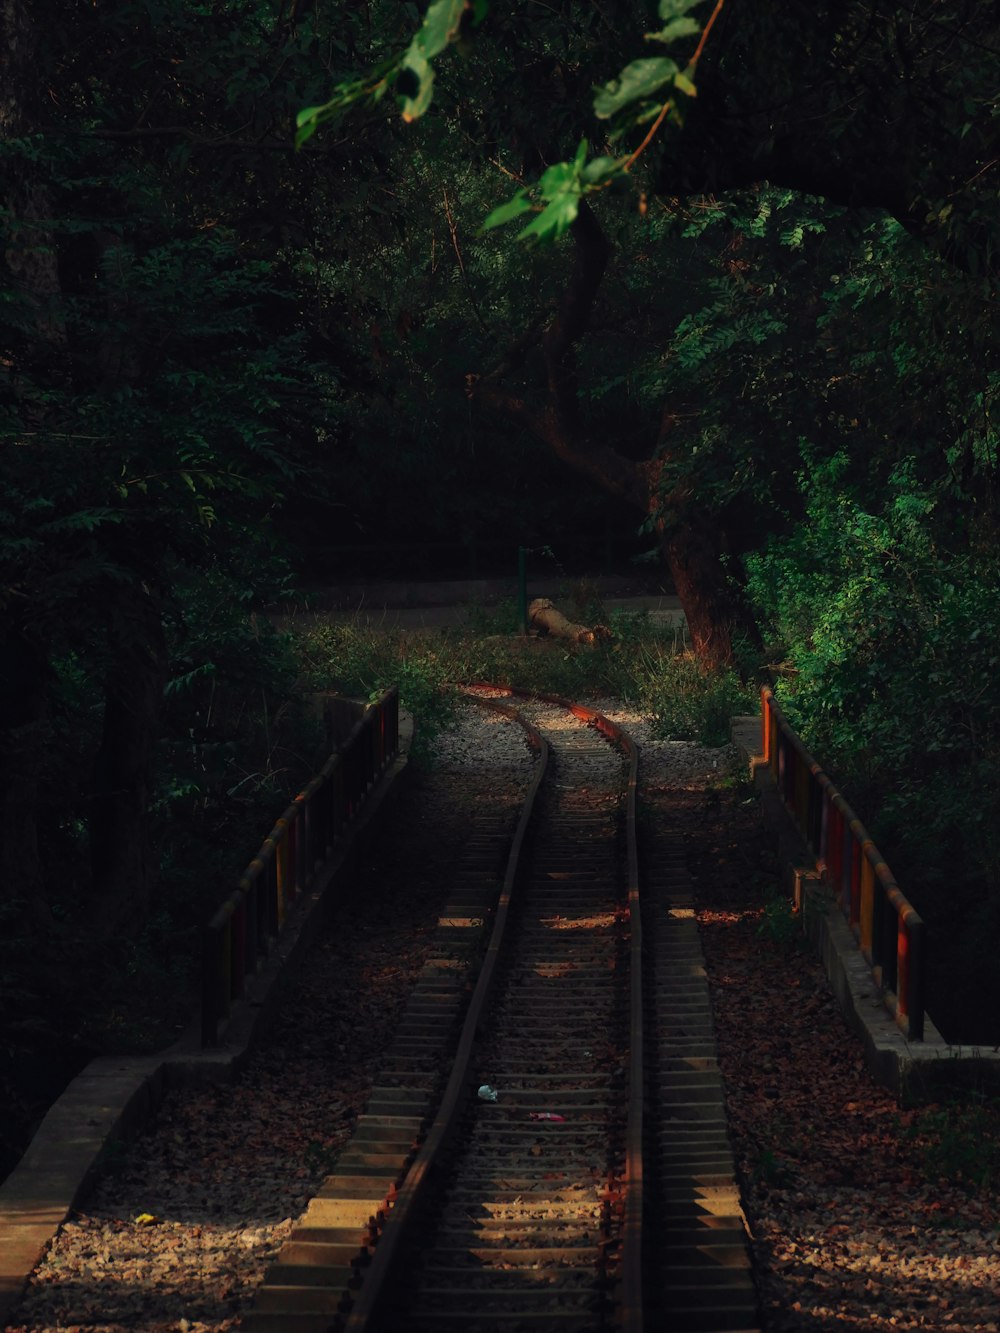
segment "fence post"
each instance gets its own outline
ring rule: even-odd
[[[922,920],[909,918],[905,920],[905,928],[908,940],[907,1000],[908,1034],[912,1040],[923,1040],[924,1032],[924,991],[923,987],[924,967],[925,929]]]
[[[256,970],[259,957],[267,952],[268,942],[278,937],[292,901],[307,891],[317,870],[328,860],[341,833],[399,749],[399,704],[398,687],[393,685],[356,722],[342,749],[330,756],[322,770],[285,810],[230,896],[201,932],[201,1020],[202,1046],[217,1042],[221,1023],[230,1013],[232,1001],[245,993],[247,975]]]
[[[764,755],[784,804],[816,858],[816,863],[835,895],[879,984],[895,995],[895,1017],[912,1041],[924,1039],[924,923],[901,891],[863,825],[784,719],[767,686],[761,690]]]

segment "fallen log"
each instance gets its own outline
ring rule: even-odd
[[[571,621],[560,612],[548,598],[537,598],[531,602],[528,608],[528,624],[540,634],[546,634],[580,644],[591,646],[600,641],[609,640],[614,636],[608,626],[600,625],[588,627]]]

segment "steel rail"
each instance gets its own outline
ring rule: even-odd
[[[345,1333],[368,1333],[387,1292],[396,1257],[400,1253],[415,1219],[417,1202],[439,1164],[439,1154],[471,1093],[470,1074],[477,1033],[492,991],[523,850],[548,765],[550,747],[540,733],[511,708],[490,700],[488,705],[519,722],[527,732],[539,756],[511,845],[488,948],[467,1012],[455,1056],[452,1071],[432,1126],[408,1171],[386,1220],[362,1284],[344,1324]]]
[[[513,717],[533,735],[541,756],[527,794],[512,845],[485,960],[467,1013],[449,1081],[434,1122],[400,1186],[351,1309],[343,1323],[344,1333],[369,1333],[379,1315],[394,1271],[393,1266],[404,1248],[426,1188],[439,1166],[440,1153],[472,1092],[470,1073],[476,1038],[492,992],[522,851],[548,764],[549,744],[516,710],[472,694],[473,687],[559,706],[600,732],[626,755],[628,766],[625,801],[627,904],[630,934],[629,1029],[630,1065],[623,1187],[621,1287],[617,1324],[628,1333],[643,1333],[642,1227],[643,1215],[643,1114],[644,1092],[642,951],[636,811],[638,780],[638,749],[626,732],[595,709],[558,696],[476,682],[466,697]]]
[[[645,1082],[643,969],[643,948],[637,835],[638,747],[624,732],[619,732],[627,747],[629,770],[626,799],[627,888],[630,931],[630,1071],[628,1116],[626,1132],[626,1191],[622,1249],[622,1278],[621,1325],[626,1333],[642,1333],[644,1302],[642,1260],[643,1209],[643,1161]]]
[[[627,866],[627,897],[630,932],[630,984],[629,1007],[630,1055],[628,1116],[627,1120],[621,1274],[620,1327],[627,1333],[642,1333],[644,1308],[642,1261],[643,1191],[643,1115],[645,1096],[645,1074],[643,1032],[643,997],[642,934],[637,831],[638,749],[631,737],[597,710],[557,695],[534,693],[509,687],[511,695],[542,700],[565,708],[581,720],[593,725],[625,752],[629,765],[626,793],[625,816]]]

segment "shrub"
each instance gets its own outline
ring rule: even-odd
[[[969,984],[968,1004],[952,985],[929,997],[929,1007],[939,1026],[948,1027],[947,1005],[967,1011],[954,1039],[986,1040],[986,1015],[1000,1013],[1000,988],[981,934],[988,922],[996,941],[1000,898],[1000,647],[1000,567],[991,549],[954,536],[945,517],[938,518],[938,495],[918,484],[908,462],[895,469],[881,504],[862,503],[849,481],[847,456],[839,455],[800,478],[806,501],[806,521],[749,562],[751,593],[781,641],[786,659],[777,692],[786,712],[822,765],[832,773],[871,831],[908,896],[929,922],[939,966],[945,961]]]
[[[793,904],[787,896],[775,888],[768,891],[760,922],[757,929],[757,934],[781,950],[786,951],[801,939],[801,923]]]
[[[475,629],[459,628],[421,636],[387,633],[358,621],[320,623],[300,633],[297,640],[307,689],[333,689],[366,697],[398,680],[403,705],[413,712],[426,737],[448,724],[453,706],[453,683],[482,680],[579,699],[617,698],[649,711],[655,719],[661,735],[717,746],[728,742],[730,715],[754,708],[756,703],[734,673],[706,674],[689,652],[676,650],[683,637],[673,626],[658,626],[645,614],[612,616],[613,640],[585,649],[554,639],[524,638],[515,633],[506,636],[476,632],[485,623],[481,608],[474,609]]]
[[[751,690],[742,684],[735,672],[705,673],[691,652],[674,652],[659,646],[642,650],[640,656],[641,685],[638,696],[654,720],[656,733],[663,738],[696,741],[707,746],[721,746],[730,739],[730,720],[733,715],[753,710],[755,705]]]

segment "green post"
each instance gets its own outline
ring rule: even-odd
[[[521,634],[526,635],[528,627],[527,618],[526,548],[519,546],[518,551],[518,616]]]

